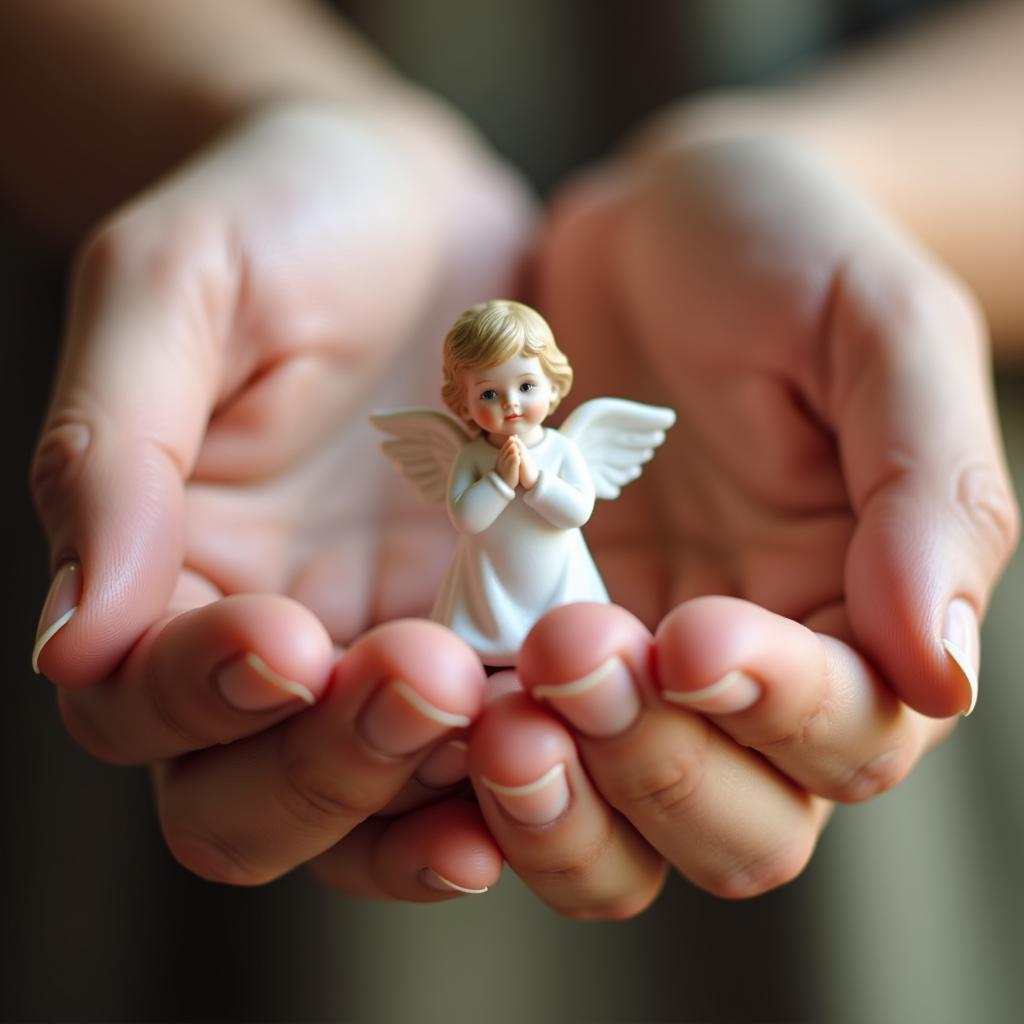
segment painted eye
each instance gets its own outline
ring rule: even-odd
[[[493,389],[486,389],[480,396],[481,401],[489,401],[493,400],[496,396],[496,391]]]
[[[520,385],[519,390],[524,393],[528,393],[536,388],[536,384],[529,382],[525,382]]]

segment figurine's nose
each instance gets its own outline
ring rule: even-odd
[[[503,407],[506,409],[517,409],[519,405],[518,398],[514,395],[507,395],[503,402]]]

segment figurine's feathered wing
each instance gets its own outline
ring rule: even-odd
[[[427,503],[434,505],[446,503],[447,485],[452,466],[460,450],[471,438],[465,429],[452,417],[431,410],[410,409],[373,413],[370,417],[371,423],[390,437],[381,444],[382,450],[398,469],[415,487]]]
[[[665,441],[665,432],[674,424],[676,417],[673,410],[615,398],[598,398],[583,403],[570,414],[559,431],[575,441],[590,471],[597,498],[616,499],[624,486],[641,475],[643,465],[653,457],[654,450]],[[374,413],[370,418],[372,423],[390,438],[382,442],[382,450],[429,504],[444,504],[447,496],[447,485],[452,466],[460,450],[472,438],[453,417],[430,410],[413,409]]]
[[[597,497],[608,500],[617,499],[623,487],[641,475],[643,466],[653,457],[654,450],[665,441],[665,432],[675,423],[676,415],[671,409],[614,398],[598,398],[583,403],[568,416],[560,428],[561,433],[573,439],[579,448],[590,472]]]

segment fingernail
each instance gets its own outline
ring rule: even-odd
[[[470,717],[440,709],[431,704],[409,685],[403,681],[394,681],[380,687],[362,714],[357,725],[357,730],[364,740],[374,751],[387,757],[400,757],[410,754],[437,739],[450,728],[466,728],[470,723]]]
[[[449,893],[454,892],[465,894],[482,894],[489,891],[489,887],[473,888],[462,886],[452,881],[431,868],[425,868],[420,873],[420,880],[430,888],[437,891]]]
[[[48,641],[74,616],[81,598],[82,588],[82,571],[80,563],[76,561],[70,561],[63,564],[57,571],[52,582],[38,623],[36,637],[32,653],[32,668],[39,675],[38,660]]]
[[[568,808],[570,793],[565,774],[565,765],[560,762],[534,781],[523,785],[515,786],[502,785],[485,776],[481,776],[482,783],[493,792],[497,801],[510,817],[522,824],[530,826],[545,825],[557,819]]]
[[[233,658],[217,672],[216,684],[227,703],[237,710],[246,712],[270,710],[298,700],[310,705],[315,704],[315,695],[307,686],[285,677],[274,671],[255,653],[250,652],[244,656]]]
[[[415,774],[416,779],[426,786],[439,789],[446,788],[466,778],[468,771],[468,744],[461,740],[452,740],[442,744],[426,758]]]
[[[972,713],[977,703],[979,687],[978,670],[980,659],[980,645],[978,620],[973,608],[967,601],[961,598],[954,598],[946,609],[943,627],[943,646],[961,672],[969,689],[969,696],[963,716],[967,717]]]
[[[704,713],[717,714],[735,713],[749,709],[760,699],[762,692],[760,684],[742,670],[735,669],[730,671],[720,679],[711,685],[692,691],[686,691],[666,689],[662,691],[662,698],[674,704],[685,706]]]
[[[535,687],[530,691],[533,697],[546,700],[585,735],[596,738],[612,736],[622,732],[632,725],[640,713],[641,703],[632,675],[621,658],[615,655],[592,672],[582,678],[565,684]]]

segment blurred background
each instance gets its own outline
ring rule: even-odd
[[[948,1022],[1019,1020],[1024,942],[1024,800],[1024,756],[1017,728],[1024,719],[1024,690],[1019,686],[1024,560],[1012,564],[985,623],[981,702],[976,715],[894,792],[864,806],[839,809],[808,871],[791,886],[754,901],[727,904],[674,879],[651,911],[626,924],[578,923],[561,919],[534,900],[510,874],[487,896],[431,907],[362,905],[325,892],[300,874],[259,890],[227,890],[190,877],[170,859],[159,835],[144,772],[97,765],[75,747],[59,727],[50,685],[32,676],[27,656],[47,584],[45,551],[24,486],[60,331],[66,266],[5,220],[0,220],[0,321],[2,332],[6,556],[3,663],[8,699],[0,721],[3,836],[0,852],[0,1017],[4,1020],[713,1021]],[[403,71],[456,103],[544,193],[574,168],[603,154],[644,113],[695,90],[779,80],[835,53],[914,26],[950,4],[907,0],[644,0],[474,0],[356,0],[341,8]],[[1024,376],[1004,367],[997,383],[1014,479],[1024,482]]]

